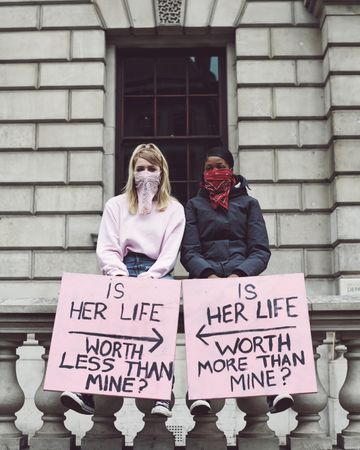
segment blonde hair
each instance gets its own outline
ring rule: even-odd
[[[135,186],[134,171],[135,166],[138,159],[142,158],[155,166],[160,167],[161,173],[161,177],[158,191],[154,198],[157,203],[157,208],[159,211],[163,211],[168,207],[171,196],[171,189],[169,177],[169,170],[167,162],[164,156],[158,147],[152,143],[141,144],[136,147],[133,152],[129,162],[128,175],[128,179],[123,191],[128,195],[129,205],[129,211],[132,215],[137,213],[138,205],[137,191]]]

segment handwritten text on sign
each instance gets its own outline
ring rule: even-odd
[[[76,392],[134,397],[170,399],[173,371],[180,293],[180,282],[173,280],[156,280],[67,273],[63,275],[45,382],[45,389],[59,391],[69,390]]]
[[[183,280],[183,288],[189,396],[191,399],[202,398],[224,398],[270,394],[316,392],[316,384],[312,346],[303,274],[203,280]]]

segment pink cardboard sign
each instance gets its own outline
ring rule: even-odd
[[[157,399],[170,399],[173,374],[181,281],[161,280],[65,273],[62,280],[45,381],[45,390],[67,391],[128,397],[137,397]]]
[[[189,280],[183,281],[184,312],[189,399],[212,398],[226,398],[276,394],[283,393],[298,393],[317,392],[316,381],[306,294],[303,274],[284,275],[221,279]]]

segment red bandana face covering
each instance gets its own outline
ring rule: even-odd
[[[216,209],[219,205],[228,210],[228,205],[229,195],[231,187],[235,185],[235,179],[232,169],[214,169],[203,172],[203,176],[204,181],[202,187],[207,190],[212,208]]]

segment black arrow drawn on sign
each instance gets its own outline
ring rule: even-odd
[[[252,329],[240,330],[235,330],[218,332],[214,332],[202,333],[206,325],[203,325],[199,330],[196,335],[196,337],[204,343],[204,344],[209,345],[209,344],[204,338],[221,335],[226,335],[243,333],[260,332],[279,330],[296,328],[296,326],[283,326],[279,327],[263,328]]]
[[[161,334],[154,328],[151,328],[155,335],[155,337],[141,336],[131,336],[111,334],[99,333],[94,332],[76,331],[69,331],[69,334],[76,334],[93,336],[104,337],[113,339],[126,340],[140,341],[151,342],[156,342],[148,351],[152,353],[156,349],[162,344],[164,340]]]

